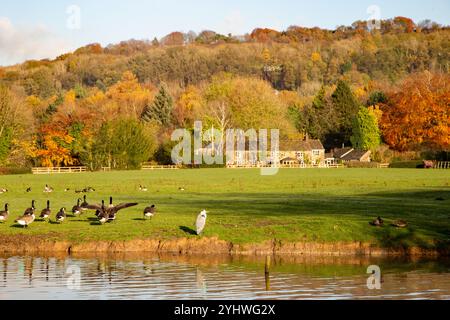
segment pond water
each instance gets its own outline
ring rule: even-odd
[[[423,260],[351,258],[283,258],[271,257],[270,275],[265,275],[265,259],[242,257],[219,256],[215,257],[122,255],[118,256],[4,256],[0,256],[0,299],[73,299],[77,300],[110,299],[146,299],[150,300],[167,299],[175,300],[182,299],[241,299],[245,300],[264,299],[279,299],[283,300],[304,299],[440,299],[450,300],[450,260]],[[366,272],[370,265],[379,266],[381,271],[381,289],[368,290],[367,279],[371,276]]]

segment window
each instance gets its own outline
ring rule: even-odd
[[[313,156],[320,156],[320,150],[313,150]]]

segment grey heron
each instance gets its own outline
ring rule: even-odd
[[[200,235],[203,231],[206,225],[207,216],[207,212],[208,211],[204,210],[198,215],[196,223],[196,227],[197,235]]]

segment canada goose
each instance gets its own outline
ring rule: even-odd
[[[379,217],[372,222],[370,222],[370,225],[378,227],[380,227],[384,225],[384,222],[382,218],[380,217]]]
[[[139,190],[142,192],[148,192],[148,188],[144,186],[140,185]]]
[[[61,208],[59,212],[58,212],[56,216],[56,221],[59,223],[63,223],[66,218],[66,208]]]
[[[110,197],[110,203],[109,207],[105,207],[104,202],[103,200],[101,206],[97,205],[89,205],[87,208],[92,210],[96,210],[96,214],[102,224],[108,221],[114,221],[116,218],[118,212],[124,209],[138,205],[138,203],[123,203],[116,206],[112,205],[112,197]]]
[[[50,218],[51,212],[50,206],[50,202],[48,199],[47,203],[47,207],[46,208],[42,210],[40,217],[42,219],[46,221],[47,220]]]
[[[198,218],[197,216],[196,227],[197,235],[200,235],[203,231],[206,225],[207,216],[207,212],[208,211],[204,210],[199,214]]]
[[[67,188],[63,191],[68,192],[70,191],[70,188]]]
[[[51,193],[55,190],[53,188],[47,185],[46,185],[44,189],[44,193]]]
[[[3,194],[8,192],[8,189],[4,188],[0,188],[0,194]]]
[[[26,209],[24,213],[24,216],[28,215],[30,216],[35,214],[36,209],[35,205],[36,201],[34,200],[32,200],[32,202],[31,207]]]
[[[87,197],[85,194],[83,197],[83,204],[82,202],[81,207],[83,211],[87,211],[89,209],[87,208],[89,205],[87,201]]]
[[[85,193],[95,192],[95,189],[91,187],[88,187],[82,190],[84,194]]]
[[[81,190],[75,190],[76,195],[77,194],[80,194],[84,192]]]
[[[102,200],[102,205],[101,203],[100,209],[96,209],[96,214],[95,212],[96,217],[100,219],[100,215],[106,211],[105,202],[106,201]]]
[[[82,214],[83,210],[81,206],[81,199],[79,199],[78,198],[77,203],[72,209],[72,212],[74,216],[78,216]]]
[[[152,206],[145,208],[144,213],[144,218],[150,218],[150,219],[154,217],[156,213],[156,207],[157,206],[153,205]]]
[[[8,220],[9,212],[9,204],[5,204],[4,211],[0,211],[0,222],[6,222],[7,218]]]
[[[183,187],[179,187],[179,191],[185,191],[185,188]]]
[[[101,225],[102,223],[102,225],[109,221],[109,215],[104,211],[99,211],[98,218]]]
[[[114,207],[113,202],[113,197],[110,197],[110,200],[108,208],[113,208]]]
[[[124,203],[120,204],[111,208],[109,208],[105,211],[108,213],[108,221],[115,221],[116,219],[116,217],[119,212],[120,211],[127,208],[133,207],[138,205],[138,203]]]
[[[15,221],[17,223],[25,228],[26,228],[32,223],[35,221],[35,215],[34,213],[30,215],[25,215],[19,218]]]
[[[28,193],[32,192],[32,188],[30,187],[26,189],[27,194]]]
[[[408,225],[407,221],[403,220],[398,220],[396,221],[391,225],[397,228],[406,228]]]

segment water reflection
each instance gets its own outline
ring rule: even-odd
[[[450,262],[446,260],[373,259],[357,257],[344,258],[330,257],[283,257],[259,258],[223,256],[202,257],[198,256],[175,256],[167,255],[151,256],[121,254],[100,256],[80,255],[68,256],[64,255],[32,257],[0,256],[0,265],[2,277],[0,288],[0,299],[176,299],[387,299],[450,299]],[[380,265],[383,275],[382,290],[369,290],[366,285],[368,276],[366,268],[370,265]],[[79,290],[69,290],[67,269],[72,266],[79,266],[81,274]]]

